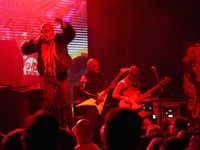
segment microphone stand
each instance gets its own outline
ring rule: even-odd
[[[158,90],[157,99],[157,107],[158,111],[157,118],[157,125],[161,126],[161,128],[163,128],[162,117],[162,107],[161,96],[161,92],[163,92],[163,90],[160,83],[158,76],[158,73],[156,68],[154,69],[153,69],[157,79],[157,81],[160,87]]]

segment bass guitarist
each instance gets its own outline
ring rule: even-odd
[[[113,92],[112,97],[119,100],[123,101],[125,104],[125,106],[119,106],[122,107],[135,108],[136,112],[143,118],[143,123],[145,127],[146,127],[151,124],[151,123],[148,117],[147,119],[147,113],[141,108],[131,106],[134,104],[133,101],[135,100],[131,99],[134,94],[136,94],[136,98],[142,95],[139,91],[140,91],[140,80],[139,82],[140,72],[141,74],[139,67],[135,66],[131,66],[128,74],[125,78],[120,81],[119,82],[116,86]],[[151,95],[151,93],[147,93],[149,94],[145,97],[147,97]],[[136,102],[135,104],[138,106],[139,106]]]

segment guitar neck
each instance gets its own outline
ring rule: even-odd
[[[139,97],[137,101],[138,102],[149,95],[149,93],[151,93],[157,89],[162,85],[164,85],[170,81],[171,81],[171,78],[169,77],[165,77],[165,79],[164,79],[158,84],[151,89],[149,90],[145,93],[140,96]]]
[[[145,98],[147,95],[147,93],[151,93],[157,89],[162,85],[159,84],[153,87],[153,88],[149,90],[141,96],[141,99]]]
[[[116,83],[123,73],[124,72],[120,72],[117,77],[113,80],[112,84],[116,84]],[[111,83],[106,90],[105,89],[103,94],[105,95],[109,93],[108,92],[112,89]]]

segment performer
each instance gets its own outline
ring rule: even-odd
[[[25,43],[22,47],[22,51],[24,55],[32,54],[33,53],[38,52],[38,71],[41,76],[44,76],[44,85],[43,96],[44,100],[42,110],[49,111],[51,104],[53,100],[53,93],[57,85],[63,101],[65,105],[64,106],[66,113],[66,119],[68,128],[71,129],[73,126],[72,112],[70,98],[70,86],[69,81],[67,75],[67,71],[68,69],[72,63],[72,59],[68,52],[67,48],[67,44],[71,42],[75,36],[75,32],[72,26],[68,23],[59,18],[56,18],[57,25],[60,24],[64,32],[60,34],[54,34],[54,29],[52,25],[48,23],[44,23],[41,27],[41,36],[34,40],[30,40],[30,42]]]
[[[139,79],[140,75],[140,71],[139,67],[135,66],[131,66],[129,71],[128,75],[117,84],[113,92],[112,97],[119,100],[124,100],[128,107],[131,106],[131,99],[130,99],[132,95],[136,92],[140,91],[140,83]],[[146,127],[151,124],[150,120],[145,116],[149,113],[147,113],[141,108],[142,109],[137,109],[136,111],[143,119],[143,123]],[[147,97],[151,95],[149,92]],[[138,96],[141,94],[140,92]]]
[[[88,72],[83,75],[80,80],[80,86],[81,90],[83,93],[83,99],[85,100],[92,97],[93,98],[97,100],[97,104],[98,103],[102,102],[104,98],[102,95],[98,94],[99,93],[106,89],[107,85],[107,81],[104,74],[100,73],[100,65],[98,61],[96,59],[92,58],[93,59],[89,59],[87,63]],[[86,106],[86,114],[87,119],[91,122],[93,127],[94,133],[92,141],[100,146],[101,141],[100,140],[100,129],[103,124],[104,115],[99,115],[99,114],[96,107],[94,106]]]

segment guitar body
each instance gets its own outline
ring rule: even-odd
[[[142,107],[142,104],[138,104],[138,103],[141,99],[139,95],[140,95],[140,91],[136,91],[129,99],[130,99],[130,104],[126,103],[123,99],[119,102],[119,107],[122,108],[129,108],[134,110],[138,109]]]
[[[114,80],[110,86],[105,90],[99,93],[99,94],[103,96],[103,101],[99,103],[101,104],[97,104],[97,100],[93,98],[90,98],[81,103],[76,106],[76,107],[83,106],[87,106],[85,105],[91,106],[95,106],[97,109],[99,113],[100,116],[101,114],[103,109],[108,93],[110,90],[111,88],[112,90],[112,86],[116,84],[117,80],[120,78],[123,73],[129,70],[129,68],[122,68],[120,72],[116,78]]]
[[[99,104],[95,103],[98,101],[96,99],[92,98],[90,98],[81,103],[76,106],[76,107],[83,106],[95,106],[97,109],[99,113],[99,115],[101,115],[103,108],[107,97],[107,93],[104,97],[103,95],[103,101],[99,103],[101,104]],[[105,92],[103,91],[98,94],[102,94]]]
[[[171,81],[171,78],[169,77],[165,77],[165,79],[164,79],[158,84],[151,89],[149,90],[145,93],[144,94],[140,94],[140,91],[136,91],[129,99],[130,99],[130,104],[128,104],[122,99],[119,103],[119,107],[122,108],[129,108],[135,110],[141,108],[142,106],[143,105],[137,103],[144,98],[149,96],[149,93],[151,93],[161,86],[162,85],[164,85],[170,81]]]

